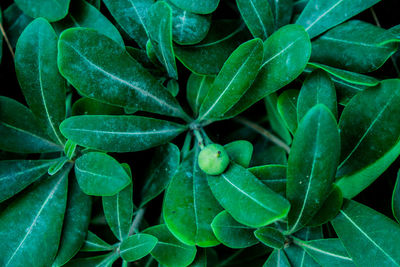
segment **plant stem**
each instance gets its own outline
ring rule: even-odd
[[[204,149],[205,145],[203,137],[201,135],[200,131],[196,129],[194,130],[193,131],[193,132],[196,138],[201,149]]]
[[[267,130],[263,128],[257,124],[246,119],[242,117],[238,117],[234,119],[234,120],[252,129],[265,137],[272,142],[278,146],[282,148],[289,154],[290,152],[290,147],[286,144],[280,139]]]
[[[4,38],[5,42],[6,42],[11,54],[14,60],[15,56],[15,55],[12,47],[7,36],[2,23],[0,23],[0,30]]]
[[[134,232],[137,233],[139,228],[139,226],[144,216],[145,210],[147,208],[140,208],[136,213],[136,215],[129,230],[129,236],[133,234]]]

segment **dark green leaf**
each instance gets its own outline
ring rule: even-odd
[[[115,261],[119,258],[118,254],[114,252],[104,255],[86,258],[79,258],[71,261],[64,265],[66,267],[83,267],[81,266],[88,267],[105,267],[112,266]]]
[[[292,142],[292,138],[287,128],[283,119],[280,115],[277,109],[277,103],[278,99],[276,93],[275,93],[268,95],[265,99],[265,104],[267,111],[267,117],[271,126],[272,130],[280,136],[286,144],[290,144]]]
[[[230,160],[235,162],[243,167],[248,168],[250,164],[251,159],[253,152],[253,145],[249,142],[245,140],[239,140],[232,142],[225,145],[224,146],[225,151],[228,153]]]
[[[249,168],[248,170],[262,182],[274,191],[281,194],[285,195],[286,191],[286,181],[287,183],[286,175],[287,169],[285,165],[265,165],[261,166],[258,166]]]
[[[193,0],[169,0],[174,4],[182,9],[195,13],[202,14],[207,14],[211,13],[215,11],[218,5],[220,0],[202,0],[201,2]]]
[[[20,9],[27,15],[30,17],[37,18],[42,17],[50,21],[55,21],[59,20],[63,18],[67,15],[70,2],[70,0],[33,0],[35,1],[29,0],[15,0],[15,2]]]
[[[265,245],[275,249],[282,249],[284,246],[285,241],[285,237],[280,231],[275,228],[269,227],[262,227],[264,228],[257,229],[254,233],[254,234],[258,240],[259,240]]]
[[[192,73],[189,77],[188,81],[187,82],[187,99],[190,106],[191,107],[194,114],[197,115],[200,108],[205,98],[215,79],[215,77],[213,76],[199,75]]]
[[[4,26],[10,43],[13,48],[15,48],[18,39],[23,31],[29,24],[33,19],[22,12],[15,3],[12,3],[8,8],[4,10],[3,14]]]
[[[391,207],[392,205],[392,211],[395,218],[399,223],[400,219],[400,179],[400,172],[398,172],[395,186],[393,191],[392,198]]]
[[[166,89],[175,97],[178,95],[179,91],[179,84],[176,80],[172,79],[168,81]]]
[[[106,104],[86,97],[82,97],[75,102],[72,107],[72,115],[122,115],[124,114],[124,110],[122,108]]]
[[[286,126],[293,135],[294,135],[296,131],[298,126],[297,105],[298,100],[299,92],[298,90],[292,90],[294,89],[290,90],[287,90],[280,94],[278,98],[277,107],[279,113],[282,119]]]
[[[144,257],[150,253],[154,248],[157,244],[158,241],[156,237],[148,234],[136,234],[131,236],[122,242],[120,248],[120,254],[123,259],[129,262],[135,261],[140,259]]]
[[[90,231],[88,231],[85,242],[84,243],[80,251],[85,252],[107,251],[109,251],[113,250],[113,246],[110,245],[104,241],[96,235]]]
[[[268,0],[270,4],[273,13],[274,19],[275,29],[278,29],[285,25],[290,23],[292,16],[294,5],[293,0]]]
[[[270,255],[267,260],[263,266],[264,267],[289,267],[291,266],[284,251],[282,250],[274,250]]]

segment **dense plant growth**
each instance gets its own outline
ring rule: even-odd
[[[78,0],[16,0],[0,2],[3,51],[1,61],[2,94],[0,101],[0,266],[268,266],[400,266],[400,186],[395,181],[396,160],[400,154],[400,83],[397,56],[400,27],[382,28],[373,7],[376,3],[385,10],[385,1],[372,0]],[[382,196],[374,197],[370,188],[382,191]],[[375,198],[386,200],[385,205],[376,205]],[[378,186],[373,182],[378,179],[387,183]]]

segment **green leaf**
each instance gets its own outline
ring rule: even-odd
[[[122,108],[111,105],[106,104],[86,97],[82,97],[75,102],[72,107],[72,115],[122,115],[124,114],[124,110]]]
[[[63,151],[61,146],[50,141],[37,122],[35,117],[31,111],[26,107],[18,102],[10,98],[0,96],[0,137],[0,148],[5,151],[24,153],[35,153],[52,152]]]
[[[69,140],[68,139],[64,147],[64,152],[67,157],[71,160],[75,155],[75,151],[76,151],[77,144]]]
[[[200,108],[205,98],[215,79],[215,77],[213,76],[199,75],[192,73],[189,77],[187,83],[187,99],[190,106],[191,107],[194,114],[197,115]]]
[[[58,252],[52,266],[54,267],[63,265],[69,261],[79,250],[83,244],[87,233],[90,220],[92,202],[92,198],[83,193],[74,177],[69,184],[67,205],[63,225],[62,236]]]
[[[320,208],[330,192],[332,183],[335,177],[336,169],[338,165],[340,153],[339,149],[340,145],[340,138],[337,126],[336,121],[331,112],[323,104],[318,104],[311,109],[301,121],[295,135],[288,161],[286,195],[292,206],[288,218],[288,232],[292,233],[301,228],[311,220],[313,216]]]
[[[260,39],[254,39],[243,44],[237,48],[227,60],[211,87],[201,106],[199,113],[199,121],[207,119],[215,119],[223,116],[241,97],[248,89],[254,80],[257,74],[263,58],[262,43]]]
[[[370,208],[353,201],[349,201],[344,206],[340,213],[332,222],[334,228],[344,246],[356,265],[359,266],[396,266],[400,265],[400,253],[399,244],[395,242],[387,242],[400,235],[400,226],[392,220]]]
[[[400,219],[400,179],[400,172],[398,172],[396,181],[395,186],[393,190],[391,205],[392,207],[392,212],[395,218],[399,223]]]
[[[204,0],[200,2],[199,1],[191,0],[170,0],[171,2],[182,9],[186,10],[187,11],[199,14],[207,14],[211,13],[215,11],[218,5],[220,0]]]
[[[168,81],[166,89],[175,97],[178,95],[179,91],[179,84],[176,80],[172,79]]]
[[[145,229],[143,233],[149,234],[157,238],[158,242],[156,246],[152,251],[151,254],[159,263],[168,267],[183,267],[188,265],[193,262],[196,255],[196,246],[189,246],[184,244],[174,237],[169,231],[166,225],[158,225]]]
[[[281,232],[274,228],[270,227],[262,227],[264,228],[257,229],[254,233],[254,234],[258,240],[259,240],[265,245],[275,249],[282,249],[284,246],[285,241],[285,237]]]
[[[88,231],[85,242],[80,250],[80,251],[85,252],[92,252],[105,251],[109,251],[113,250],[114,247],[110,245],[106,242],[90,231]]]
[[[135,40],[138,45],[142,48],[146,48],[146,43],[148,39],[147,34],[147,29],[145,23],[145,19],[149,8],[154,2],[154,0],[102,0],[112,15],[121,27],[131,38]]]
[[[113,158],[105,153],[95,152],[90,152],[78,158],[75,163],[75,172],[79,185],[84,192],[89,195],[100,196],[112,196],[116,194],[131,183],[131,179],[120,164]]]
[[[59,35],[63,31],[69,28],[76,27],[81,27],[96,29],[99,33],[103,34],[118,43],[122,46],[124,46],[124,42],[121,35],[113,24],[97,9],[92,5],[83,0],[74,0],[71,4],[68,15],[64,19],[53,24],[56,31]]]
[[[340,240],[336,238],[332,238],[328,239],[324,239],[308,241],[304,241],[297,239],[295,239],[294,243],[300,246],[310,255],[322,266],[330,267],[341,266],[355,266],[352,260],[349,256],[345,248]]]
[[[148,9],[147,16],[145,22],[146,23],[150,40],[155,50],[158,59],[166,69],[169,76],[174,79],[178,79],[178,75],[175,58],[172,40],[172,10],[168,4],[164,2],[159,1],[154,4]]]
[[[3,19],[5,30],[7,34],[10,43],[13,48],[16,46],[18,39],[23,31],[29,24],[33,19],[22,12],[15,3],[14,3],[4,10],[3,15]]]
[[[225,145],[224,146],[225,151],[227,152],[231,161],[233,161],[238,164],[245,168],[248,168],[250,164],[251,159],[253,152],[253,145],[249,142],[245,140],[238,140],[233,142],[232,142]]]
[[[100,101],[106,103],[122,107],[135,108],[145,111],[173,116],[184,117],[186,116],[177,102],[168,91],[118,44],[110,39],[94,30],[82,28],[73,28],[65,31],[61,34],[59,42],[58,66],[62,75],[83,95]]]
[[[290,206],[289,202],[281,196],[275,193],[260,181],[249,171],[237,164],[231,163],[226,172],[218,176],[208,176],[208,182],[214,195],[221,205],[231,214],[234,219],[243,224],[253,227],[262,227],[286,216],[289,210]]]
[[[378,3],[381,0],[310,0],[298,19],[296,23],[303,26],[311,37],[312,38],[337,25]]]
[[[46,173],[48,168],[54,163],[54,160],[9,160],[5,161],[0,161],[0,203],[7,199],[13,196],[21,191],[29,185],[34,182]]]
[[[300,91],[291,89],[292,90],[286,90],[281,94],[279,95],[277,103],[277,108],[280,115],[282,119],[286,126],[293,135],[294,135],[296,131],[298,126],[297,105],[299,93],[299,92]]]
[[[117,194],[113,196],[107,196],[102,198],[103,209],[105,216],[107,222],[115,236],[121,241],[125,240],[128,236],[133,216],[133,208],[134,210],[133,201],[133,188],[132,184],[130,184]]]
[[[122,242],[120,246],[120,254],[123,259],[129,262],[135,261],[140,259],[144,257],[150,253],[154,248],[157,244],[158,241],[156,237],[148,234],[136,234],[131,236]]]
[[[230,248],[236,249],[250,247],[260,242],[255,237],[253,233],[254,229],[242,224],[235,221],[233,217],[226,211],[222,211],[215,217],[211,225],[214,233],[217,238],[221,243]]]
[[[374,25],[358,20],[351,20],[332,29],[312,42],[312,50],[311,61],[320,62],[330,66],[348,70],[360,73],[371,72],[381,67],[391,55],[395,53],[399,44],[391,43],[381,45],[381,42],[388,40],[389,35],[387,31]]]
[[[247,26],[254,37],[264,40],[274,31],[274,16],[270,5],[268,0],[236,0],[237,5],[239,9],[241,15]]]
[[[235,116],[266,96],[276,91],[291,82],[301,74],[305,68],[311,53],[311,43],[308,35],[302,26],[296,25],[288,25],[283,27],[270,36],[264,43],[264,57],[260,72],[251,87],[235,106],[228,112],[227,116]]]
[[[299,121],[304,117],[311,108],[318,104],[323,104],[331,111],[333,115],[337,118],[338,114],[337,109],[337,101],[335,88],[333,83],[329,75],[325,71],[319,70],[314,70],[306,79],[303,84],[299,95],[297,104],[298,120]]]
[[[60,239],[67,199],[68,174],[72,166],[68,164],[57,176],[49,177],[28,190],[25,194],[21,196],[9,205],[0,215],[0,247],[2,254],[0,261],[0,266],[50,266],[57,252]]]
[[[273,13],[274,19],[275,29],[278,29],[290,23],[292,16],[294,5],[293,0],[268,0],[270,4]]]
[[[271,126],[272,130],[280,136],[286,144],[290,144],[292,142],[292,138],[286,126],[284,121],[280,115],[277,109],[277,103],[278,99],[276,93],[272,93],[265,98],[265,104],[267,112],[267,117]]]
[[[206,36],[210,28],[211,24],[211,16],[199,15],[182,9],[172,4],[170,4],[172,11],[172,28],[173,40],[178,44],[182,45],[186,45],[195,44],[201,42]]]
[[[248,170],[262,182],[270,188],[277,193],[284,195],[285,195],[286,191],[286,181],[287,183],[286,175],[287,169],[285,165],[264,165],[262,166],[258,166],[249,168]]]
[[[66,120],[61,124],[60,128],[63,134],[68,138],[80,145],[91,148],[99,149],[112,152],[132,152],[144,150],[166,143],[175,137],[187,128],[182,125],[162,120],[137,116],[111,116],[93,115],[91,116],[80,116],[72,117]]]
[[[65,265],[63,266],[68,267],[75,267],[90,266],[99,267],[108,266],[112,266],[115,261],[119,258],[118,254],[114,252],[111,252],[111,253],[104,255],[86,258],[81,258],[75,259],[69,262]]]
[[[57,173],[69,160],[67,157],[61,157],[57,159],[56,160],[48,169],[48,174],[51,176]]]
[[[59,20],[63,18],[67,15],[70,2],[70,0],[33,0],[35,1],[29,0],[15,0],[15,2],[20,9],[27,15],[30,17],[37,18],[42,17],[46,19],[51,22]]]
[[[62,145],[64,140],[59,130],[59,125],[65,118],[65,101],[66,97],[65,92],[66,85],[65,81],[60,74],[57,67],[57,36],[49,23],[44,18],[39,18],[30,23],[21,35],[18,41],[15,53],[15,68],[17,77],[23,93],[29,106],[43,127],[45,127],[46,131],[53,140]]]
[[[214,218],[222,209],[213,195],[207,183],[207,176],[204,172],[200,170],[198,163],[198,155],[200,151],[200,147],[196,146],[183,161],[180,166],[177,173],[173,177],[167,189],[163,204],[163,217],[168,228],[180,241],[188,245],[196,245],[202,247],[208,247],[220,244],[212,232],[211,225]]]
[[[270,255],[267,260],[263,266],[264,267],[289,267],[291,266],[285,253],[283,250],[274,250]]]
[[[352,198],[364,189],[383,173],[398,156],[400,153],[400,146],[398,140],[400,133],[400,125],[393,123],[400,114],[400,94],[399,90],[400,84],[400,80],[396,79],[382,81],[380,85],[366,90],[358,94],[351,100],[343,111],[340,120],[339,125],[341,137],[341,161],[336,176],[341,179],[336,182],[342,191],[344,198]]]
[[[3,13],[1,9],[0,10],[0,22],[3,26]],[[0,48],[2,48],[3,44],[3,36],[0,36]],[[2,49],[0,49],[0,62],[1,64],[2,56]]]
[[[220,71],[225,62],[234,50],[241,44],[249,39],[250,35],[241,21],[231,20],[215,20],[212,24],[206,38],[198,44],[191,46],[181,46],[175,45],[174,49],[176,56],[182,63],[187,68],[194,73],[201,75],[215,75]]]
[[[180,161],[180,152],[178,147],[171,143],[169,143],[164,145],[157,148],[152,156],[152,160],[148,169],[144,176],[145,183],[144,184],[141,191],[141,202],[140,206],[143,207],[150,201],[156,197],[161,194],[168,185],[173,176],[176,172],[178,168]]]

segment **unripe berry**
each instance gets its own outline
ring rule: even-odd
[[[228,167],[229,163],[229,157],[222,145],[216,144],[210,144],[205,147],[199,154],[198,159],[198,163],[201,170],[210,175],[218,175],[224,172],[227,167]]]

